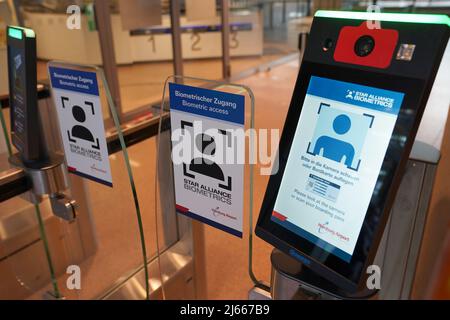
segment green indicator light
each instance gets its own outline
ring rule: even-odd
[[[35,32],[31,29],[19,27],[13,26],[15,27],[9,27],[8,30],[8,34],[9,36],[20,40],[23,38],[23,34],[22,31],[24,32],[26,37],[29,38],[35,38]]]
[[[450,28],[450,17],[446,15],[438,14],[418,14],[396,13],[387,13],[365,12],[336,11],[335,11],[318,10],[315,15],[315,17],[336,18],[347,19],[368,20],[383,21],[413,23],[440,24],[447,24]]]
[[[10,28],[8,30],[8,36],[14,38],[21,40],[22,40],[22,31],[20,29]]]

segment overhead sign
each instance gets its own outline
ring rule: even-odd
[[[50,66],[49,70],[54,101],[57,111],[62,138],[69,172],[73,173],[108,186],[112,187],[112,179],[105,134],[103,118],[96,73]]]
[[[244,153],[244,146],[238,143],[235,134],[239,129],[243,132],[245,115],[244,111],[245,101],[244,96],[178,84],[169,83],[170,99],[172,139],[172,159],[174,166],[174,177],[177,212],[242,238],[243,202],[243,187],[244,165],[236,159]]]

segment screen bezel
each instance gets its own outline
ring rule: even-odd
[[[379,243],[399,184],[426,104],[422,99],[425,88],[424,80],[389,75],[336,66],[327,66],[303,61],[294,91],[278,149],[279,163],[278,172],[270,177],[256,229],[256,234],[276,247],[285,252],[292,255],[292,250],[300,256],[306,257],[303,262],[308,262],[310,268],[315,270],[323,276],[348,292],[354,292],[360,287],[364,279],[364,271],[374,257]],[[271,220],[272,213],[286,165],[290,150],[310,81],[311,76],[315,76],[404,93],[404,96],[399,115],[407,109],[413,110],[407,129],[408,134],[402,150],[394,152],[390,141],[404,129],[397,119],[383,162],[382,171],[388,160],[393,160],[396,164],[388,189],[383,201],[384,205],[376,210],[370,206],[366,213],[362,228],[367,223],[375,219],[379,221],[372,235],[365,235],[363,240],[363,232],[360,232],[351,261],[348,263],[315,245]],[[364,249],[364,241],[367,242],[367,237],[370,238],[370,250]],[[318,261],[317,255],[328,255],[327,259],[323,262]],[[313,257],[311,253],[314,249],[317,254]],[[380,182],[380,173],[376,181]],[[372,193],[371,202],[375,199]]]

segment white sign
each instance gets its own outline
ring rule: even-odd
[[[105,134],[103,118],[96,73],[51,66],[49,68],[53,97],[58,116],[61,133],[69,172],[105,185],[112,187],[112,179]]]
[[[242,238],[243,206],[243,190],[244,165],[235,161],[224,161],[224,157],[232,155],[236,158],[238,154],[243,154],[243,146],[238,144],[234,134],[238,130],[243,130],[245,117],[244,112],[245,101],[244,96],[172,83],[170,83],[170,97],[172,140],[172,159],[174,166],[174,175],[177,212]]]

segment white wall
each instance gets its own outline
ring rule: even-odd
[[[27,26],[34,29],[37,35],[37,53],[39,58],[47,60],[62,60],[86,64],[101,64],[101,57],[97,31],[88,31],[86,17],[82,18],[82,30],[70,30],[66,28],[66,14],[27,13],[26,18]],[[151,36],[129,36],[128,31],[122,31],[120,15],[111,15],[117,63],[126,64],[136,62],[172,60],[171,34],[166,34]],[[237,32],[234,40],[230,40],[231,50],[231,56],[246,56],[263,55],[263,21],[261,12],[244,12],[240,14],[230,16],[230,22],[245,22],[252,23],[252,30]],[[188,59],[221,57],[221,32],[209,32],[196,35],[189,33],[182,34],[182,42],[183,58]],[[220,24],[220,17],[193,22],[187,21],[184,16],[181,20],[181,25],[215,25]],[[170,26],[170,20],[168,16],[163,16],[163,26]],[[233,48],[236,44],[236,39],[239,44],[237,48]],[[197,40],[198,44],[194,45]]]

